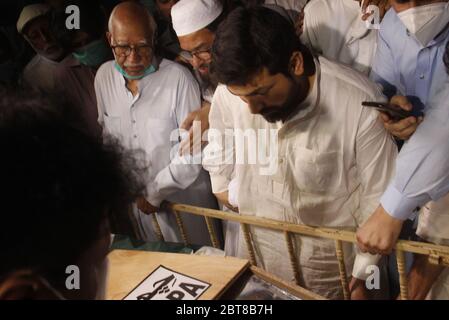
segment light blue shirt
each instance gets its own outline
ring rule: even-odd
[[[396,94],[418,97],[426,107],[424,120],[410,140],[406,142],[399,155],[396,164],[396,174],[381,199],[382,206],[393,217],[404,220],[413,216],[417,207],[422,206],[429,201],[438,199],[449,192],[449,128],[447,124],[449,120],[449,88],[448,77],[443,61],[445,46],[449,39],[449,29],[448,27],[425,47],[424,47],[410,34],[393,9],[387,12],[382,22],[379,33],[378,46],[374,59],[370,77],[376,82],[383,86],[385,94],[390,97]],[[449,9],[449,3],[445,9]]]
[[[425,106],[429,99],[434,93],[432,92],[433,83],[442,83],[447,75],[443,63],[443,57],[445,50],[445,45],[449,38],[449,27],[441,33],[424,48],[406,28],[393,9],[390,9],[386,14],[381,24],[379,33],[378,46],[373,63],[371,75],[371,79],[383,86],[385,94],[390,97],[396,94],[412,96],[417,96]],[[445,9],[449,11],[449,2]]]
[[[440,90],[435,90],[435,95],[430,98],[426,116],[411,138],[404,145],[396,161],[396,174],[389,186],[381,198],[381,203],[384,209],[393,217],[402,220],[413,217],[417,207],[421,207],[431,200],[435,201],[446,195],[449,191],[449,76],[445,75],[447,79],[438,86]]]

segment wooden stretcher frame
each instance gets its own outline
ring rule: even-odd
[[[257,267],[255,252],[249,227],[250,225],[279,231],[284,233],[290,261],[296,284],[299,285],[299,268],[296,256],[293,249],[293,244],[292,235],[296,234],[322,238],[331,239],[335,241],[336,251],[339,267],[340,279],[344,295],[344,299],[350,299],[348,279],[344,262],[344,257],[343,242],[356,243],[356,237],[354,232],[332,228],[314,227],[245,215],[241,215],[233,213],[181,204],[176,204],[168,203],[164,208],[174,213],[181,236],[185,244],[188,245],[188,236],[185,231],[180,212],[196,215],[203,216],[207,225],[210,238],[214,247],[219,248],[216,234],[211,222],[212,218],[223,220],[232,221],[240,223],[252,265]],[[430,263],[447,267],[449,266],[449,247],[421,242],[399,240],[395,246],[400,284],[400,294],[401,300],[408,300],[408,287],[405,263],[405,252],[427,255]],[[156,219],[153,220],[156,230],[160,230]],[[161,232],[158,238],[163,241]]]

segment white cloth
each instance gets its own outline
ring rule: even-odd
[[[429,241],[436,242],[431,239],[444,239],[449,245],[449,194],[444,197],[438,201],[432,201],[428,203],[422,208],[419,216],[418,223],[417,233],[420,237]]]
[[[34,89],[46,93],[55,93],[56,87],[55,76],[57,68],[58,70],[59,63],[48,59],[38,54],[37,53],[32,59],[25,67],[23,73],[23,81]]]
[[[312,50],[326,58],[346,64],[366,74],[369,74],[372,62],[377,45],[377,30],[373,29],[367,29],[365,21],[362,21],[362,12],[358,2],[353,0],[311,0],[306,6],[304,10],[305,12],[303,28],[303,33],[300,40]]]
[[[307,0],[265,0],[264,3],[268,5],[276,5],[285,9],[290,18],[292,22],[295,22],[298,17],[300,13],[303,9],[307,2]]]
[[[173,29],[174,29],[178,37],[184,36],[200,30],[204,28],[214,21],[223,11],[223,7],[220,1],[216,0],[181,0],[172,7],[171,13]]]
[[[214,96],[210,114],[210,128],[223,132],[228,128],[278,130],[277,172],[273,175],[260,175],[260,164],[224,164],[222,158],[233,159],[235,150],[248,150],[249,145],[242,145],[242,140],[235,140],[235,149],[223,151],[223,142],[209,133],[209,143],[204,153],[203,165],[211,174],[212,186],[215,193],[227,190],[233,170],[240,181],[238,205],[241,214],[315,226],[347,228],[353,230],[364,222],[378,205],[379,198],[387,185],[394,170],[394,160],[398,152],[395,144],[378,119],[377,112],[361,106],[362,101],[380,101],[385,100],[377,86],[364,76],[347,67],[319,58],[317,77],[312,91],[303,103],[303,111],[283,125],[279,122],[274,124],[267,123],[260,115],[252,115],[243,101],[229,92],[225,86],[219,86]],[[333,298],[340,298],[342,294],[334,245],[334,241],[305,237],[296,237],[295,244],[299,260],[302,285],[320,294]],[[252,228],[258,263],[269,271],[289,281],[293,279],[283,234],[265,229]],[[359,254],[360,262],[354,262],[353,247],[346,244],[345,251],[347,269],[353,268],[353,275],[359,278],[366,278],[366,266],[377,263],[379,257]],[[244,243],[240,242],[239,256],[247,256]]]
[[[200,164],[183,164],[190,160],[178,155],[179,139],[179,126],[189,113],[197,109],[200,104],[199,88],[194,78],[186,68],[167,60],[162,60],[157,71],[143,78],[138,84],[138,93],[135,97],[126,87],[125,79],[114,67],[114,61],[110,61],[101,66],[95,78],[95,88],[98,106],[99,122],[103,127],[105,132],[118,138],[126,149],[144,151],[144,156],[149,163],[147,182],[147,199],[152,205],[159,206],[162,200],[212,208],[217,208],[216,200],[211,192],[209,175],[202,168]],[[211,245],[204,218],[191,215],[182,215],[189,242],[194,244]],[[182,242],[174,217],[171,213],[158,212],[157,217],[166,241]],[[151,241],[156,239],[150,217],[135,209],[134,213],[144,240]]]
[[[198,71],[194,70],[193,73],[200,87],[201,93],[201,98],[205,101],[209,103],[213,102],[212,101],[213,95],[215,91],[215,87],[209,82],[204,80]]]
[[[422,208],[418,221],[418,226],[416,234],[427,241],[435,244],[449,246],[449,193],[448,195],[436,202],[430,202]],[[445,268],[433,285],[426,299],[435,300],[449,300],[449,268]]]
[[[238,207],[238,198],[240,183],[237,178],[235,178],[231,180],[228,187],[228,200],[229,204],[236,208]]]

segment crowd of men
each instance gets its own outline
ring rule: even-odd
[[[357,231],[357,245],[345,244],[344,249],[351,299],[396,299],[398,294],[393,248],[399,238],[449,245],[449,0],[294,0],[240,1],[236,0],[62,1],[19,1],[12,5],[0,28],[0,95],[1,197],[3,221],[0,239],[6,249],[0,253],[0,299],[47,298],[103,298],[110,234],[121,234],[149,242],[183,242],[175,216],[164,203],[179,203],[305,225]],[[344,298],[334,241],[304,236],[293,236],[293,248],[299,263],[299,285],[332,300]],[[449,299],[449,271],[419,255],[409,256],[407,270],[409,293],[411,299]],[[295,281],[283,233],[250,227],[257,265],[286,281]],[[238,223],[216,221],[212,224],[225,255],[250,258]],[[182,214],[183,224],[192,245],[212,246],[204,218]],[[74,292],[64,288],[65,265],[78,264],[89,277],[83,279],[83,290]],[[374,265],[380,269],[380,286],[370,290],[365,283]],[[79,20],[79,28],[67,28],[68,17]],[[79,9],[79,16],[66,9],[69,4]],[[366,107],[366,102],[391,110]]]

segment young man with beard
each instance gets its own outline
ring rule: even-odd
[[[378,119],[378,112],[361,106],[362,101],[381,101],[385,99],[376,85],[364,76],[346,67],[329,61],[324,58],[315,59],[297,38],[293,27],[279,13],[261,7],[250,9],[236,8],[218,28],[212,50],[211,72],[222,85],[217,88],[211,105],[209,144],[206,148],[203,164],[210,173],[214,193],[226,193],[234,168],[238,186],[238,210],[242,214],[314,226],[343,228],[354,230],[369,216],[393,174],[393,164],[397,153],[395,144]],[[293,239],[300,268],[300,285],[329,298],[343,298],[334,243],[324,239],[297,236]],[[235,130],[275,130],[277,134],[277,154],[273,156],[277,169],[270,173],[264,172],[262,163],[228,163],[229,158],[243,159],[254,145],[267,149],[259,136],[245,146],[245,140],[234,138],[235,147],[231,148],[213,133]],[[289,281],[293,280],[283,235],[266,229],[252,228],[258,264],[271,272]],[[366,267],[378,262],[378,257],[357,253],[349,244],[345,247],[346,267],[352,270],[351,292],[353,298],[368,297],[363,279],[368,276]],[[238,256],[248,256],[244,244],[240,243]]]

